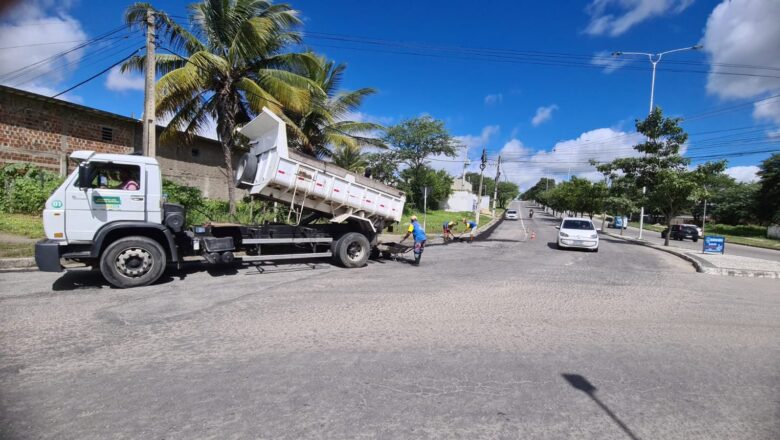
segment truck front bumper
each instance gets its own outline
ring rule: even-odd
[[[35,261],[40,271],[51,272],[61,272],[63,269],[60,263],[61,249],[59,242],[54,240],[44,239],[36,243],[35,248]]]

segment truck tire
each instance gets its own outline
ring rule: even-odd
[[[155,240],[141,236],[130,236],[118,240],[112,243],[105,249],[100,258],[100,270],[105,279],[113,286],[119,288],[126,288],[144,286],[148,285],[158,280],[166,268],[166,254],[161,245]]]
[[[336,263],[347,268],[363,267],[367,262],[371,249],[368,239],[362,234],[354,232],[350,232],[339,238],[333,249],[333,258]]]

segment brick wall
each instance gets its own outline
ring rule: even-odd
[[[140,121],[37,95],[0,86],[0,164],[24,162],[34,164],[64,175],[74,168],[67,160],[67,155],[74,150],[91,150],[103,153],[127,154],[141,150],[142,127]],[[161,144],[158,139],[157,158],[160,163],[163,177],[180,183],[200,188],[207,198],[227,199],[227,186],[221,148],[218,142],[204,138],[196,138],[191,145],[175,144]],[[104,140],[104,129],[111,129],[111,140]],[[158,126],[158,137],[161,130]]]
[[[26,162],[35,164],[56,172],[64,172],[66,168],[65,157],[71,152],[77,150],[92,150],[100,152],[124,154],[134,152],[136,126],[132,122],[76,110],[65,106],[56,105],[49,102],[11,93],[0,92],[0,164],[15,162]],[[103,140],[104,129],[111,129],[111,140]]]

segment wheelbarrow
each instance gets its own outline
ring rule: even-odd
[[[409,252],[413,249],[414,245],[405,245],[400,243],[392,242],[381,242],[377,244],[377,248],[378,248],[382,257],[388,259],[392,259],[393,261],[397,261],[398,257]]]

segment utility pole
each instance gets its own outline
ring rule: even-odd
[[[707,195],[708,197],[706,185],[704,185],[705,194],[704,197],[703,215],[702,220],[702,232],[705,236],[706,234],[705,230],[706,226],[707,204]]]
[[[155,109],[155,28],[155,21],[154,12],[149,8],[146,15],[146,47],[145,70],[145,86],[142,142],[143,154],[150,157],[156,157],[156,132]]]
[[[482,198],[482,194],[483,180],[484,170],[487,164],[487,156],[485,147],[483,147],[480,166],[480,181],[477,196],[477,203],[475,217],[475,221],[479,226],[480,212],[481,202]]]
[[[677,52],[692,50],[699,50],[704,47],[701,45],[694,45],[694,46],[671,50],[659,53],[621,52],[623,51],[617,51],[612,53],[613,56],[634,55],[647,56],[652,65],[652,72],[651,87],[649,113],[651,115],[654,107],[654,91],[657,65],[661,60],[664,55]],[[638,239],[642,240],[644,217],[644,199],[640,211],[640,223]],[[646,186],[643,186],[642,190],[643,198],[646,193]]]
[[[495,219],[496,206],[496,203],[498,191],[498,187],[500,175],[501,156],[498,157],[496,174],[492,207],[492,214]]]

